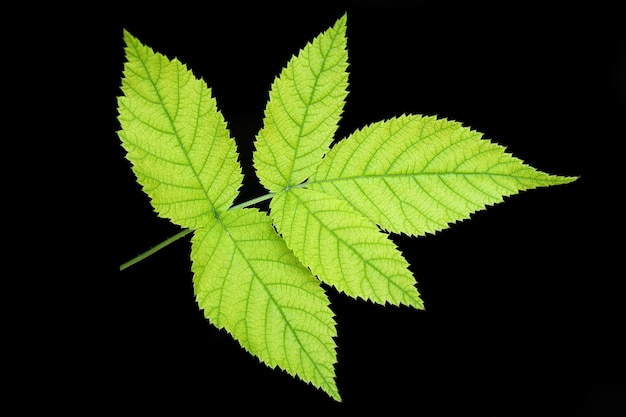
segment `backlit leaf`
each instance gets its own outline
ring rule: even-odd
[[[503,197],[512,195],[524,190],[568,183],[577,178],[551,175],[538,171],[506,152],[505,148],[482,138],[482,134],[463,126],[459,122],[417,115],[409,115],[371,124],[338,143],[329,153],[307,183],[308,188],[324,192],[348,202],[352,207],[384,229],[392,232],[419,235],[436,232],[448,227],[450,223],[469,218],[472,213],[503,201]]]
[[[189,230],[183,231],[168,241],[192,232],[191,253],[194,292],[198,304],[211,324],[228,332],[244,349],[272,369],[276,367],[326,392],[333,399],[341,401],[335,381],[335,320],[322,284],[327,284],[348,295],[378,303],[424,308],[412,271],[388,233],[404,233],[415,236],[433,233],[522,191],[572,182],[577,179],[540,172],[458,122],[413,114],[373,123],[351,134],[330,149],[341,117],[348,87],[346,21],[346,14],[292,57],[271,86],[261,130],[257,134],[253,162],[261,183],[270,193],[233,206],[243,180],[236,147],[208,86],[178,61],[156,53],[124,30],[126,60],[118,105],[121,143],[138,181],[158,214]],[[270,214],[243,207],[270,199]],[[155,252],[147,251],[124,266]]]
[[[226,210],[234,201],[242,184],[243,176],[237,158],[235,142],[231,139],[223,116],[217,109],[216,102],[205,82],[198,79],[177,59],[171,60],[142,44],[126,30],[124,34],[126,60],[122,82],[123,96],[118,98],[119,120],[122,128],[118,133],[138,182],[151,199],[151,203],[158,214],[181,226],[192,228],[202,225],[215,211]]]
[[[347,85],[346,14],[332,27],[318,36],[301,50],[298,55],[293,57],[272,84],[268,103],[265,110],[264,123],[257,136],[254,164],[261,183],[270,191],[276,191],[291,185],[297,185],[311,175],[323,156],[328,150],[339,122],[347,93]]]
[[[212,324],[227,331],[249,352],[271,367],[277,366],[289,373],[323,390],[334,399],[340,399],[335,383],[334,365],[336,361],[335,342],[336,330],[332,312],[329,307],[329,301],[319,282],[295,257],[272,227],[269,217],[254,209],[236,209],[220,214],[219,218],[194,231],[191,254],[194,288],[198,305]]]
[[[358,297],[378,303],[403,304],[419,308],[424,308],[415,285],[415,280],[408,268],[408,264],[394,244],[377,226],[357,212],[346,202],[324,193],[298,188],[293,188],[288,191],[283,191],[275,195],[270,205],[272,218],[278,230],[299,259],[324,282],[353,297]]]

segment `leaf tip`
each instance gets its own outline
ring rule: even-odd
[[[579,175],[577,176],[560,176],[558,177],[561,182],[561,184],[568,184],[577,181],[581,176]]]
[[[138,39],[133,35],[131,33],[128,29],[124,28],[122,30],[122,36],[124,41],[127,46]]]
[[[342,15],[337,21],[337,23],[345,26],[347,23],[347,11],[342,14]]]

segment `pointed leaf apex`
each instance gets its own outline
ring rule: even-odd
[[[176,59],[171,60],[144,44],[124,29],[126,63],[124,67],[121,90],[122,94],[118,99],[118,119],[122,128],[117,133],[142,190],[150,197],[151,204],[159,215],[183,227],[193,228],[202,226],[215,211],[226,210],[235,199],[243,182],[243,178],[234,139],[230,135],[225,119],[217,107],[216,101],[205,82],[196,78],[186,66]]]
[[[335,26],[347,26],[347,12],[344,12],[344,13],[336,22]]]
[[[256,136],[256,150],[254,154],[254,165],[261,184],[268,190],[275,192],[288,187],[300,184],[313,173],[329,149],[339,124],[347,96],[348,76],[348,60],[345,15],[338,19],[334,26],[326,30],[309,42],[291,59],[272,83],[264,114],[263,126]]]
[[[386,231],[416,236],[440,231],[480,210],[503,201],[503,197],[511,196],[525,190],[569,183],[577,178],[553,175],[537,170],[507,152],[504,147],[483,138],[481,133],[454,121],[443,118],[413,114],[392,118],[365,126],[335,145],[307,182],[307,188],[327,193],[349,202],[356,210]]]

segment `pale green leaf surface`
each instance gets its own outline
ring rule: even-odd
[[[452,223],[468,218],[474,212],[503,201],[503,197],[534,188],[569,183],[577,178],[551,175],[537,170],[505,152],[505,148],[482,138],[482,134],[463,126],[459,122],[417,115],[410,115],[374,123],[354,133],[337,144],[326,156],[323,162],[307,183],[308,188],[325,192],[350,203],[355,209],[387,231],[412,235],[423,235],[445,229]]]
[[[354,210],[347,202],[324,193],[300,188],[294,188],[276,194],[270,204],[272,220],[290,248],[302,262],[322,281],[353,297],[358,297],[381,304],[406,305],[423,308],[414,277],[408,269],[408,264],[393,242],[373,223]]]
[[[158,214],[181,226],[192,228],[202,225],[213,212],[225,210],[232,204],[242,184],[243,176],[237,158],[235,142],[230,136],[225,120],[217,108],[215,100],[205,82],[195,78],[190,70],[176,59],[171,60],[142,44],[126,30],[124,34],[126,59],[122,81],[122,95],[118,99],[118,107],[121,129],[118,133],[138,182],[151,199],[151,203]]]
[[[315,38],[293,57],[272,84],[269,99],[265,109],[263,126],[257,135],[254,163],[256,171],[262,185],[269,190],[274,192],[289,186],[299,184],[312,174],[321,161],[324,154],[328,151],[339,122],[347,94],[348,77],[347,66],[346,14],[330,28]]]
[[[333,314],[329,307],[329,301],[319,281],[300,263],[274,229],[268,216],[255,209],[234,209],[220,214],[219,218],[194,231],[191,254],[194,288],[198,304],[210,322],[218,328],[225,329],[248,351],[270,367],[278,366],[290,374],[321,389],[334,399],[340,400],[335,381],[334,365],[336,361],[335,341],[336,331]]]

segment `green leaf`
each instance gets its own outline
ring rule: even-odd
[[[482,138],[482,134],[463,126],[459,122],[417,115],[409,115],[375,123],[355,132],[332,149],[307,183],[308,188],[324,192],[348,202],[353,208],[387,231],[412,235],[422,235],[448,228],[450,223],[469,218],[472,213],[503,201],[503,197],[512,195],[524,190],[573,182],[577,177],[554,176],[538,171],[505,152],[505,148]]]
[[[271,193],[231,207],[244,180],[236,147],[208,86],[178,61],[154,52],[124,30],[126,60],[118,106],[121,129],[118,133],[138,182],[151,200],[156,213],[187,229],[159,247],[187,233],[193,233],[191,255],[194,291],[199,306],[212,324],[228,332],[244,349],[271,368],[277,367],[327,393],[333,399],[341,401],[335,381],[336,326],[322,283],[332,286],[348,295],[378,303],[424,307],[408,264],[386,232],[422,235],[440,230],[520,191],[574,181],[576,177],[555,176],[538,171],[458,122],[412,114],[367,125],[330,149],[343,109],[348,87],[346,21],[345,14],[333,26],[315,38],[294,56],[273,83],[254,151],[254,166],[261,182]],[[242,208],[271,198],[269,216],[257,210]],[[125,266],[156,251],[143,253]]]
[[[118,133],[138,181],[151,199],[151,203],[158,214],[183,227],[195,228],[204,224],[215,211],[226,210],[234,201],[242,184],[243,176],[237,158],[235,142],[230,137],[224,118],[217,109],[216,102],[205,82],[195,78],[192,73],[176,59],[171,60],[143,45],[128,32],[124,31],[126,61],[122,81],[122,96],[118,98],[118,107],[121,129]]]
[[[377,226],[357,212],[345,201],[320,192],[299,188],[293,188],[276,194],[270,203],[271,215],[274,223],[289,247],[306,266],[324,282],[353,297],[358,297],[382,304],[387,302],[394,305],[404,304],[418,308],[424,308],[415,285],[415,280],[408,268],[408,264],[396,247]]]
[[[335,341],[336,331],[333,314],[329,307],[329,301],[319,282],[295,257],[275,231],[268,216],[254,209],[235,209],[220,214],[218,219],[212,218],[210,223],[194,231],[191,253],[194,289],[199,306],[212,324],[227,331],[250,353],[256,356],[269,367],[278,366],[290,374],[321,389],[334,399],[340,400],[335,381],[334,365],[336,361]]]
[[[269,99],[265,111],[263,126],[257,136],[254,164],[261,184],[270,191],[277,191],[288,186],[299,184],[312,174],[329,148],[340,119],[347,93],[348,78],[347,65],[346,15],[344,14],[332,27],[321,34],[303,48],[297,56],[293,57],[272,84]]]

